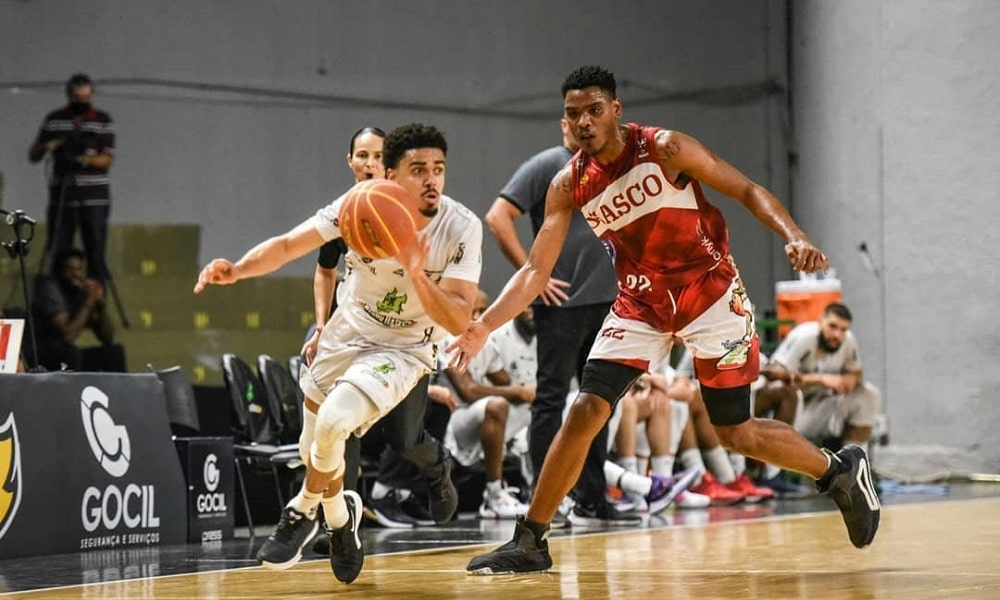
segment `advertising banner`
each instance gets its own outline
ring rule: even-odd
[[[181,543],[186,540],[187,525],[185,483],[168,424],[162,385],[154,374],[54,373],[46,374],[0,374],[0,558]]]
[[[234,481],[235,475],[232,437],[184,437],[174,439],[187,482],[188,532],[188,541],[205,543],[231,539],[233,535],[235,517],[234,508]]]

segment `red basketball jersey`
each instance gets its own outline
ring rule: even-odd
[[[574,202],[598,237],[612,244],[619,283],[619,296],[615,310],[620,316],[639,319],[665,330],[675,330],[697,315],[724,292],[734,273],[728,260],[729,246],[727,226],[720,211],[707,201],[698,182],[692,180],[680,189],[669,181],[657,161],[654,137],[660,128],[628,123],[625,149],[612,164],[605,166],[580,152],[572,159]],[[714,270],[725,271],[721,277],[707,277],[695,300],[683,288]]]

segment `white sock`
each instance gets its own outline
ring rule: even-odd
[[[636,472],[642,475],[646,475],[649,471],[649,457],[647,456],[641,455],[637,457],[637,465]]]
[[[655,456],[651,457],[652,474],[663,477],[668,477],[672,476],[675,457],[670,455],[665,455],[663,456]]]
[[[764,469],[764,479],[769,480],[779,476],[781,472],[781,469],[773,465],[765,464]]]
[[[732,465],[729,461],[728,454],[721,445],[704,452],[704,456],[709,468],[713,473],[718,481],[723,484],[727,484],[733,482],[736,477]]]
[[[626,470],[634,473],[638,473],[638,460],[636,456],[621,456],[617,458],[616,462]]]
[[[502,493],[503,489],[502,480],[495,480],[493,481],[487,481],[485,487],[486,491],[488,492],[489,496],[496,496]]]
[[[304,483],[298,494],[286,505],[303,514],[310,519],[315,519],[318,507],[323,497],[322,492],[318,493],[314,493],[307,490]]]
[[[632,494],[638,494],[645,496],[650,493],[652,485],[652,479],[642,476],[637,473],[629,471],[624,471],[618,481],[618,485],[624,492]]]
[[[690,448],[681,452],[679,458],[681,465],[686,469],[694,467],[698,468],[701,473],[706,473],[706,467],[702,456],[698,448]],[[700,484],[702,478],[700,474],[695,484]]]
[[[738,477],[745,473],[746,469],[746,458],[743,454],[731,453],[729,456],[730,462],[733,468],[735,476]]]
[[[322,503],[326,524],[332,529],[338,529],[347,524],[349,517],[348,510],[342,492],[332,496],[323,498]]]
[[[373,485],[371,495],[372,499],[381,499],[387,496],[392,490],[392,488],[380,482],[375,481]]]

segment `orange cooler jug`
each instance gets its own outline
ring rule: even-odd
[[[794,320],[796,325],[805,322],[819,319],[827,305],[842,301],[841,282],[835,276],[831,277],[819,278],[815,276],[806,275],[797,280],[782,281],[776,282],[776,315],[779,321],[784,320]],[[779,339],[783,339],[792,328],[792,325],[780,325],[778,331]]]

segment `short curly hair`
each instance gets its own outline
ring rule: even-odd
[[[617,98],[616,92],[617,84],[613,73],[599,66],[593,65],[586,65],[578,68],[569,74],[561,86],[563,98],[569,90],[581,90],[588,87],[596,86],[610,94],[612,98]]]
[[[438,148],[447,156],[447,143],[443,134],[434,126],[416,123],[410,123],[395,128],[386,135],[383,146],[383,161],[386,169],[397,169],[405,153],[409,150],[420,148]]]
[[[57,252],[52,263],[52,275],[59,275],[67,263],[72,259],[77,259],[82,262],[86,262],[86,255],[81,249],[73,247],[69,247],[61,249]]]

